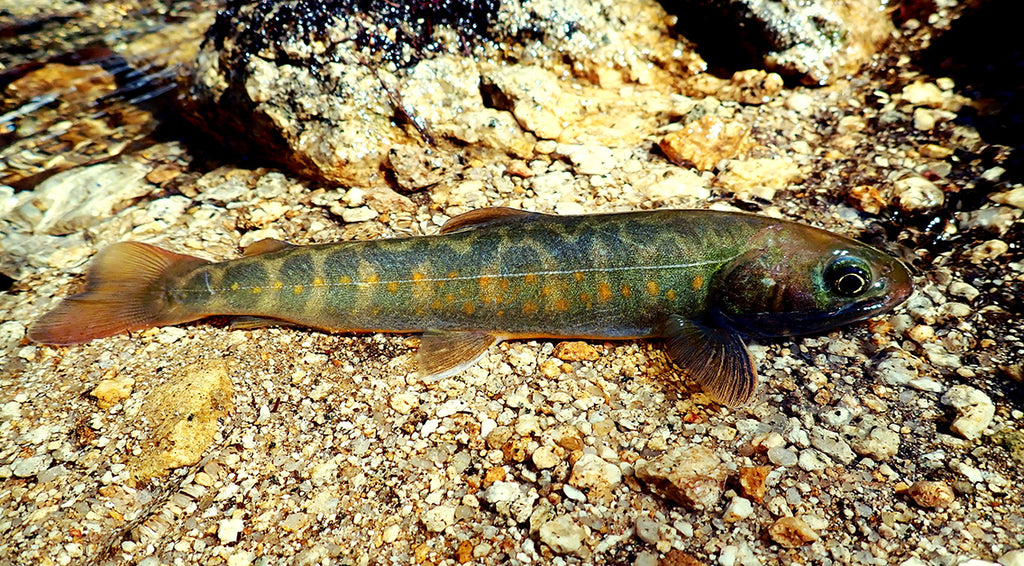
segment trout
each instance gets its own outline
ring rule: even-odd
[[[214,315],[238,316],[246,328],[281,323],[337,332],[423,332],[416,359],[421,376],[452,376],[470,366],[491,346],[503,340],[533,338],[625,339],[664,338],[671,358],[716,401],[732,407],[748,403],[757,387],[757,371],[742,337],[779,337],[817,333],[885,312],[905,300],[913,290],[909,270],[897,260],[863,243],[798,223],[742,213],[692,210],[672,210],[575,216],[558,216],[505,208],[476,210],[450,219],[437,235],[301,246],[265,239],[247,248],[241,258],[215,263],[137,242],[115,243],[97,254],[87,274],[84,292],[68,297],[34,323],[28,337],[39,344],[73,344],[156,326],[179,324]]]

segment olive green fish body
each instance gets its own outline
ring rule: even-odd
[[[903,300],[910,291],[909,275],[899,262],[863,244],[803,225],[753,215],[710,211],[663,211],[563,217],[503,209],[484,209],[453,219],[438,236],[305,246],[263,241],[241,258],[216,264],[139,244],[118,244],[103,252],[90,272],[85,293],[73,297],[35,324],[30,337],[39,342],[72,343],[143,327],[181,322],[213,315],[234,315],[281,321],[333,331],[426,332],[418,359],[422,373],[443,374],[461,370],[499,339],[531,337],[630,338],[666,337],[673,357],[695,375],[715,398],[730,403],[744,402],[752,395],[756,373],[738,333],[773,336],[815,332],[876,314]],[[127,278],[118,303],[145,303],[133,314],[117,314],[110,305],[103,314],[121,324],[100,324],[87,331],[72,322],[97,317],[98,294],[112,290],[110,280]],[[125,293],[145,287],[145,293],[132,300]]]

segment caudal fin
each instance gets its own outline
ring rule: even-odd
[[[54,344],[76,344],[125,332],[159,326],[179,323],[200,318],[201,314],[184,313],[168,303],[166,290],[168,282],[208,262],[202,259],[172,252],[140,242],[122,242],[110,246],[101,251],[93,261],[87,275],[84,291],[65,299],[54,309],[37,320],[28,332],[29,339],[37,343]]]

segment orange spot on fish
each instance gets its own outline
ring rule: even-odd
[[[453,294],[450,293],[445,295],[445,302],[450,303],[454,302],[455,298]]]
[[[504,315],[504,311],[502,310],[500,310],[496,312],[496,316],[501,317]]]
[[[343,276],[339,278],[339,283],[343,284],[344,285],[348,285],[352,283],[352,279],[348,276]]]
[[[669,289],[666,293],[666,297],[671,301],[675,301],[677,297],[677,293],[673,289]]]
[[[493,278],[490,276],[482,276],[478,278],[479,286],[483,289],[488,288],[493,282]]]
[[[553,291],[552,287],[549,285],[544,285],[546,286],[542,286],[540,292],[541,296],[546,296],[550,295]]]
[[[530,273],[525,276],[524,281],[527,284],[536,284],[538,281],[538,277],[536,274]]]
[[[652,297],[658,295],[659,291],[659,287],[656,281],[651,280],[646,283],[646,288],[648,292]]]
[[[294,294],[298,295],[304,292],[304,285],[295,285],[292,290]]]
[[[454,271],[449,272],[447,276],[448,278],[452,279],[460,277],[458,272],[453,270]]]
[[[523,308],[523,312],[527,314],[531,314],[536,313],[539,309],[537,302],[529,301],[524,304]]]
[[[374,274],[366,278],[366,282],[370,284],[375,284],[379,283],[380,280],[378,275]]]
[[[436,310],[440,310],[442,308],[442,304],[440,300],[434,300],[430,307]]]
[[[253,294],[258,294],[262,292],[262,287],[258,286],[254,286],[251,290]]]
[[[235,282],[230,285],[231,290],[236,291],[240,288],[240,286],[238,282]]]
[[[283,287],[283,283],[279,281],[275,281],[271,286],[274,290],[281,290]]]
[[[564,299],[558,299],[553,305],[554,310],[562,312],[567,311],[569,307],[569,302]]]
[[[411,276],[412,281],[415,282],[419,282],[423,281],[426,277],[423,273],[419,272],[413,272]]]
[[[694,291],[696,291],[702,288],[704,284],[704,278],[700,275],[696,275],[692,282],[692,287]]]
[[[621,289],[621,293],[623,297],[627,298],[631,297],[632,293],[632,291],[629,285],[628,284],[624,284]]]
[[[610,287],[607,283],[602,282],[598,286],[597,294],[600,301],[604,302],[609,300],[612,296],[612,291]]]
[[[583,273],[578,271],[573,273],[573,275],[574,279],[578,282],[582,282],[585,277]]]
[[[499,285],[502,290],[506,290],[509,288],[510,284],[509,280],[506,278],[501,278],[499,281]]]
[[[589,309],[591,306],[592,296],[588,293],[581,293],[579,296],[579,300]]]
[[[467,315],[471,315],[475,311],[475,307],[472,302],[468,301],[466,301],[463,305],[462,309]]]
[[[387,288],[390,293],[395,293],[399,290],[399,286],[398,282],[392,281],[387,284]]]
[[[320,287],[324,286],[325,281],[321,278],[318,277],[313,279],[313,286],[316,287]]]

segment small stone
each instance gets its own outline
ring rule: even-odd
[[[435,532],[440,532],[455,523],[455,515],[456,507],[452,505],[441,505],[425,512],[422,516],[422,520],[428,531]]]
[[[553,355],[557,358],[567,362],[578,361],[594,361],[600,358],[596,349],[588,343],[579,341],[573,342],[560,342],[556,347]]]
[[[519,484],[514,482],[494,481],[484,492],[483,496],[486,501],[492,504],[496,504],[502,502],[509,502],[515,499],[519,496]]]
[[[984,392],[966,385],[954,385],[940,400],[945,404],[950,405],[957,411],[958,416],[951,425],[951,429],[961,436],[969,440],[978,439],[991,423],[995,413],[995,406],[989,397]]]
[[[222,544],[226,544],[236,542],[239,534],[244,528],[244,521],[240,518],[233,518],[219,521],[217,535]]]
[[[531,457],[534,464],[538,469],[547,469],[555,467],[561,460],[554,452],[554,448],[550,446],[542,446],[535,451]]]
[[[368,221],[377,217],[378,213],[373,209],[367,206],[363,206],[356,208],[348,208],[343,210],[341,215],[344,222],[349,223]]]
[[[714,184],[722,189],[733,193],[742,198],[756,197],[766,200],[771,200],[777,191],[786,189],[799,181],[802,175],[800,167],[793,161],[783,158],[758,158],[743,160],[730,160],[727,164],[724,171],[714,180]]]
[[[708,185],[708,181],[700,175],[689,169],[674,168],[667,171],[660,180],[642,189],[645,195],[656,201],[666,201],[677,198],[684,198],[700,200],[706,199],[711,195]]]
[[[919,481],[910,486],[908,493],[913,500],[920,506],[926,508],[944,508],[951,504],[955,498],[954,490],[944,482],[932,481]]]
[[[456,552],[456,561],[460,564],[465,564],[471,562],[474,558],[473,554],[474,546],[470,540],[463,540],[458,546]]]
[[[24,478],[35,476],[48,468],[52,462],[52,458],[47,454],[37,454],[30,457],[16,460],[11,467],[12,472],[15,477]]]
[[[573,466],[569,480],[569,484],[581,490],[588,489],[594,492],[603,493],[608,493],[621,482],[622,476],[619,467],[593,454],[584,454]]]
[[[731,523],[741,521],[749,517],[753,512],[751,501],[743,497],[733,497],[725,511],[722,519],[727,523]]]
[[[559,144],[556,150],[557,153],[567,156],[572,163],[577,173],[581,175],[608,175],[616,165],[611,149],[597,145],[583,145]]]
[[[910,212],[929,210],[943,205],[945,196],[942,190],[932,182],[920,176],[912,175],[896,181],[893,186],[893,193],[897,198],[901,209]]]
[[[980,295],[980,291],[976,288],[968,284],[961,281],[954,281],[949,284],[948,292],[952,295],[961,297],[970,302],[972,301]]]
[[[900,439],[899,435],[886,427],[882,426],[876,426],[870,430],[866,437],[857,439],[852,442],[852,448],[860,455],[869,457],[877,461],[884,461],[894,456],[898,452],[900,444]]]
[[[768,475],[772,470],[772,466],[756,466],[752,467],[741,467],[739,470],[739,481],[742,495],[746,498],[754,501],[758,503],[762,502],[766,492],[766,479]],[[783,448],[792,458],[792,462],[790,466],[795,465],[797,461],[796,455],[789,451]],[[769,449],[769,459],[771,459],[770,451],[774,449]]]
[[[646,551],[638,554],[632,566],[659,566],[658,556],[655,552]]]
[[[1006,192],[989,195],[990,199],[995,202],[1008,205],[1020,209],[1024,209],[1024,187],[1019,187]]]
[[[636,476],[666,497],[688,508],[701,510],[713,507],[721,497],[727,476],[727,472],[718,456],[704,446],[694,446],[689,448],[674,448],[652,460],[638,465],[636,469]]]
[[[928,83],[921,81],[917,81],[904,87],[901,96],[904,102],[917,106],[925,106],[937,108],[943,104],[947,97],[938,86],[932,83]]]
[[[993,239],[974,247],[967,252],[967,256],[970,261],[975,264],[981,264],[988,260],[993,259],[1002,255],[1008,251],[1009,247],[1007,243],[998,239]]]
[[[389,404],[393,410],[401,414],[408,414],[417,407],[419,403],[418,398],[414,393],[408,392],[403,392],[392,396],[389,400]]]
[[[798,458],[796,454],[793,450],[783,447],[774,447],[769,449],[767,454],[769,461],[777,465],[787,467],[795,466],[798,462]]]
[[[635,526],[636,534],[640,539],[649,544],[655,544],[660,540],[659,530],[660,526],[659,522],[647,517],[641,517],[637,519]]]
[[[915,325],[906,332],[906,336],[917,343],[922,344],[934,338],[935,334],[933,326],[923,325]]]
[[[97,406],[101,409],[109,409],[124,400],[130,397],[135,380],[126,376],[102,379],[90,393],[91,396],[97,399]]]
[[[786,548],[796,548],[810,542],[818,540],[819,536],[805,521],[798,517],[782,517],[773,524],[769,529],[769,535],[775,542]]]
[[[752,145],[749,139],[750,127],[740,122],[724,120],[713,115],[707,115],[689,124],[681,130],[668,134],[659,142],[659,146],[670,161],[679,165],[692,165],[702,171],[711,170],[721,160],[735,157],[748,150]]]
[[[837,433],[816,426],[811,431],[811,444],[824,453],[846,464],[852,463],[856,456],[848,443],[841,439]]]
[[[582,543],[586,535],[585,529],[579,525],[568,515],[561,515],[544,523],[539,529],[540,540],[555,552],[561,554],[577,554],[582,547]]]
[[[934,144],[926,144],[919,148],[919,150],[922,156],[937,159],[945,159],[954,153],[952,149]]]
[[[1024,566],[1024,548],[1007,552],[1000,556],[998,561],[1001,566]]]

